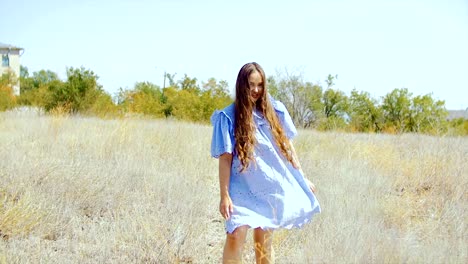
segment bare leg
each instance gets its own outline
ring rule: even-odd
[[[256,228],[255,230],[254,228],[254,239],[255,247],[256,263],[259,264],[267,264],[274,263],[274,252],[272,247],[273,231],[271,230],[264,230],[260,228]]]
[[[242,263],[242,251],[246,236],[249,226],[242,226],[237,228],[236,228],[232,234],[227,233],[223,256],[223,264],[230,263],[228,264],[235,263]]]

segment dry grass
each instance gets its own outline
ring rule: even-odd
[[[51,116],[7,112],[0,115],[0,263],[216,263],[220,261],[224,237],[223,224],[217,212],[218,197],[217,162],[208,155],[212,129],[208,126],[174,122],[137,119],[104,120],[55,114]],[[442,138],[417,135],[383,135],[301,132],[295,143],[307,175],[316,184],[323,212],[303,229],[276,232],[274,239],[277,263],[468,263],[467,203],[468,165],[468,138]],[[252,241],[249,236],[244,259],[249,263],[254,261]]]

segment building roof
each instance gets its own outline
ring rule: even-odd
[[[7,44],[0,42],[0,48],[3,49],[10,49],[23,50],[23,48],[18,47],[8,44]]]

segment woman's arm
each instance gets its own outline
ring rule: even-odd
[[[233,211],[233,207],[231,199],[229,193],[229,187],[230,175],[232,163],[232,154],[228,153],[223,153],[219,158],[219,173],[220,195],[220,205],[219,210],[222,216],[226,219],[228,219]]]
[[[293,160],[293,166],[297,169],[303,174],[304,174],[301,167],[300,162],[299,160],[292,141],[291,139],[289,142],[290,143],[290,147]]]
[[[316,189],[315,185],[308,179],[306,178],[304,173],[302,169],[296,152],[292,141],[290,139],[290,146],[294,163],[294,167],[300,171],[312,192],[315,193]]]

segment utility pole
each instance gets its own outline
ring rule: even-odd
[[[163,79],[164,77],[163,82],[163,90],[165,88],[166,78],[166,74],[167,76],[165,69],[164,72]],[[156,69],[158,68],[156,67],[155,67]]]

